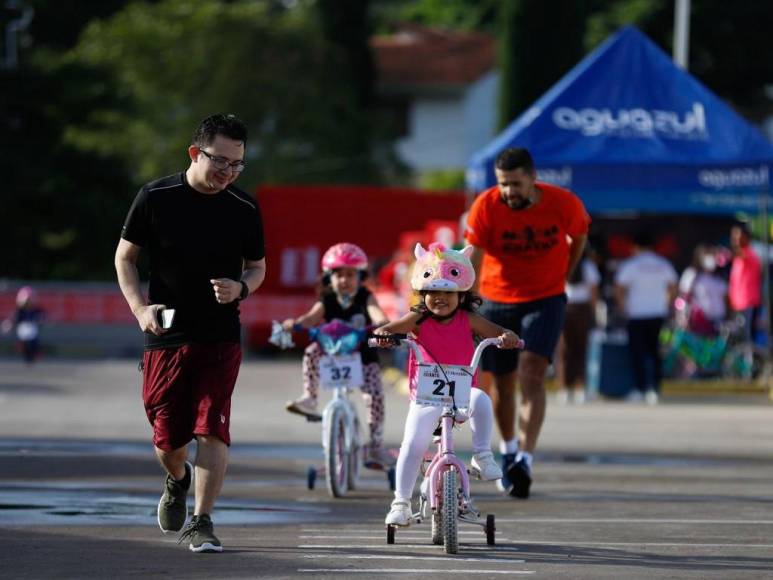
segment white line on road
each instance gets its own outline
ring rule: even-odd
[[[349,544],[345,545],[339,544],[301,544],[297,546],[300,549],[332,549],[339,550],[343,548],[350,549],[383,549],[388,546],[384,543],[379,544]],[[478,550],[508,552],[515,551],[522,551],[515,546],[483,545],[462,544],[461,549],[465,550]],[[393,546],[400,548],[418,548],[438,550],[439,546],[429,544],[398,543]]]
[[[369,559],[412,560],[427,561],[431,560],[444,561],[448,561],[448,557],[428,556],[412,555],[414,556],[392,554],[376,555],[371,554],[365,555],[319,554],[304,554],[304,558],[315,559],[322,559],[326,558],[335,559]],[[519,564],[527,562],[523,559],[484,558],[454,557],[453,561],[477,562]]]
[[[698,543],[676,542],[596,542],[574,541],[546,541],[524,540],[518,540],[518,544],[541,545],[568,546],[594,546],[627,547],[645,546],[656,547],[697,547],[720,548],[728,547],[731,548],[773,548],[773,544],[720,543]]]
[[[624,524],[673,524],[718,525],[773,525],[773,520],[720,520],[698,519],[672,519],[628,518],[497,518],[496,523],[601,523]]]
[[[330,573],[343,574],[341,573],[363,574],[372,574],[376,573],[391,574],[420,574],[424,575],[430,573],[457,574],[525,574],[534,574],[534,571],[490,570],[448,569],[430,569],[426,568],[406,569],[397,568],[367,569],[360,570],[344,568],[334,569],[317,568],[313,569],[307,569],[299,568],[297,572],[304,573],[314,573],[319,574]]]

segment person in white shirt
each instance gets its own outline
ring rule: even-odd
[[[647,233],[640,233],[634,239],[634,255],[622,263],[615,276],[614,292],[618,308],[626,315],[630,349],[634,374],[634,381],[638,391],[633,393],[633,398],[643,398],[650,404],[657,404],[661,377],[661,363],[659,351],[659,334],[672,302],[676,295],[678,276],[672,265],[664,258],[654,253],[652,237]],[[652,373],[647,372],[648,363],[654,368]]]
[[[586,255],[581,260],[566,285],[567,305],[564,326],[558,345],[554,364],[559,387],[557,394],[557,402],[563,404],[571,401],[581,405],[585,400],[585,374],[586,356],[589,332],[595,324],[595,311],[599,295],[600,273],[594,262]]]

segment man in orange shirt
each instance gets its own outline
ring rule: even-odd
[[[478,274],[479,292],[484,299],[481,315],[519,334],[527,344],[521,355],[490,349],[483,355],[483,369],[493,373],[496,393],[490,393],[494,397],[497,420],[502,438],[503,470],[502,489],[519,498],[528,498],[532,477],[532,457],[544,418],[546,405],[545,376],[563,326],[566,301],[565,283],[580,259],[585,245],[590,218],[578,197],[566,189],[536,181],[536,172],[532,158],[527,149],[511,148],[502,152],[494,162],[497,185],[481,193],[474,202],[467,220],[467,241],[475,248],[472,259]],[[515,431],[515,387],[520,378],[521,401],[517,439]]]

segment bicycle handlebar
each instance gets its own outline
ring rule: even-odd
[[[393,334],[391,335],[379,335],[378,338],[370,338],[367,342],[368,346],[375,347],[382,347],[380,341],[386,340],[391,342],[396,345],[405,345],[412,349],[419,364],[425,363],[423,357],[416,341],[402,334]],[[494,345],[498,348],[502,348],[502,340],[499,338],[486,338],[478,344],[476,348],[469,366],[474,369],[478,366],[480,359],[484,350],[489,346]],[[525,346],[523,339],[519,339],[515,349],[522,350]]]

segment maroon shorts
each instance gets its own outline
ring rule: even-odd
[[[237,378],[241,360],[241,348],[239,343],[187,344],[179,347],[145,351],[143,358],[143,400],[147,416],[153,428],[153,444],[164,451],[171,451],[184,446],[196,435],[215,435],[230,446],[230,418],[231,398]]]

